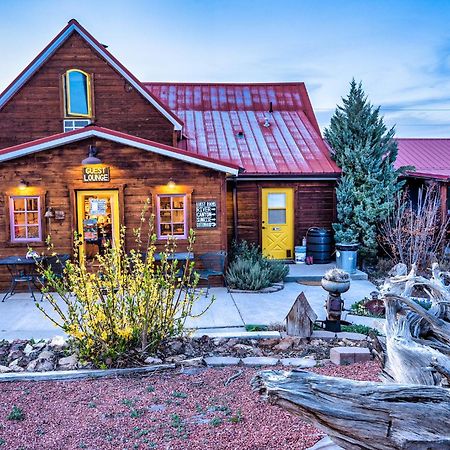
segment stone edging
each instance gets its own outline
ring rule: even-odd
[[[106,377],[119,376],[138,374],[143,374],[163,370],[173,369],[177,366],[174,364],[163,364],[161,365],[156,365],[141,367],[117,369],[107,369],[103,370],[99,369],[89,369],[57,371],[37,372],[22,372],[6,373],[0,374],[0,382],[25,381],[55,381],[62,380],[85,379],[102,378]]]
[[[272,293],[277,292],[283,289],[284,289],[284,285],[283,281],[278,283],[274,283],[270,286],[257,291],[228,288],[229,292],[232,293],[244,293],[253,294]]]

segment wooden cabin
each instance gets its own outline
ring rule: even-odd
[[[329,156],[303,83],[250,83],[246,84],[184,83],[142,83],[85,29],[76,20],[72,20],[0,95],[0,258],[11,255],[25,255],[28,247],[44,250],[46,236],[51,235],[57,253],[70,253],[75,230],[82,235],[86,255],[93,257],[102,249],[102,236],[116,243],[121,225],[127,226],[126,246],[134,246],[132,228],[139,226],[141,210],[147,198],[151,199],[151,208],[156,217],[158,245],[163,246],[169,235],[175,235],[182,249],[190,227],[196,231],[195,256],[210,251],[228,250],[231,239],[244,239],[260,244],[266,254],[278,259],[293,259],[295,246],[299,244],[310,226],[330,227],[335,217],[335,184],[340,172]],[[6,270],[0,269],[0,287],[9,280]]]

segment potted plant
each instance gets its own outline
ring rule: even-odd
[[[340,294],[348,291],[350,287],[350,277],[349,273],[345,271],[338,268],[333,268],[325,273],[321,281],[322,286],[327,292]]]

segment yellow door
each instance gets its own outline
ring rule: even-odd
[[[96,254],[103,254],[108,243],[113,246],[119,241],[119,211],[118,190],[84,190],[76,192],[77,208],[77,230],[82,240],[83,244],[80,251],[81,257],[86,257],[86,261],[94,261]]]
[[[262,191],[262,248],[264,255],[276,259],[293,259],[294,238],[293,207],[293,188],[264,188]]]

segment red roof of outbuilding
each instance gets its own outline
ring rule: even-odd
[[[253,83],[225,84],[203,83],[144,83],[145,87],[171,109],[184,123],[184,134],[186,138],[181,143],[189,152],[237,164],[245,168],[245,175],[283,175],[336,176],[340,171],[330,157],[329,152],[320,132],[304,83]],[[263,126],[267,117],[270,127]],[[270,101],[274,112],[269,113]]]
[[[415,171],[408,172],[411,176],[426,178],[450,179],[450,139],[446,138],[396,138],[398,145],[398,156],[395,165],[398,168],[402,166],[415,166]]]

